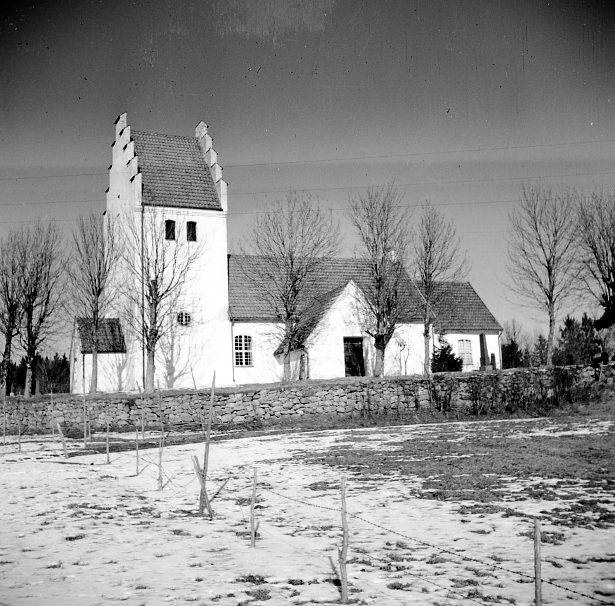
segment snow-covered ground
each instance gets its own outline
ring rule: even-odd
[[[64,459],[61,444],[50,436],[23,438],[20,453],[13,437],[0,447],[0,605],[194,604],[229,606],[263,602],[271,606],[339,603],[339,591],[332,581],[330,557],[337,563],[337,548],[341,543],[340,472],[332,467],[306,462],[305,455],[335,445],[355,444],[362,451],[390,449],[400,439],[431,432],[437,440],[438,425],[260,436],[216,442],[211,444],[209,488],[210,495],[228,478],[228,482],[213,502],[214,521],[196,516],[199,490],[190,456],[203,457],[203,444],[166,447],[163,454],[164,490],[157,490],[158,450],[141,450],[137,476],[135,451],[112,453],[109,465],[105,453]],[[460,512],[460,504],[415,497],[419,478],[349,475],[346,483],[350,533],[348,563],[351,602],[382,606],[405,604],[534,604],[532,519],[493,513]],[[613,528],[595,529],[546,526],[542,530],[558,533],[558,542],[542,544],[543,596],[544,604],[584,604],[615,603],[615,535]],[[605,433],[611,422],[566,424],[560,428],[555,420],[547,425],[520,424],[519,432]],[[258,474],[257,519],[260,533],[255,548],[250,548],[249,512],[254,466]],[[507,500],[505,505],[530,516],[553,506],[553,502]],[[484,423],[484,430],[498,436],[499,422]],[[447,439],[454,439],[450,424],[446,424]],[[69,443],[73,452],[81,447],[77,441]],[[460,423],[458,440],[462,438],[464,425]],[[570,593],[550,583],[578,591]]]

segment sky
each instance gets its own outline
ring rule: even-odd
[[[454,222],[472,267],[467,277],[501,324],[516,318],[530,333],[546,332],[546,319],[522,307],[507,288],[507,217],[518,202],[522,184],[612,190],[615,186],[615,11],[610,2],[523,0],[448,1],[440,0],[194,0],[174,1],[32,0],[0,8],[0,237],[40,218],[55,218],[69,235],[77,215],[104,210],[115,118],[124,111],[135,130],[191,135],[200,119],[209,125],[229,189],[229,238],[232,251],[237,249],[268,201],[283,198],[290,189],[311,194],[334,213],[344,237],[343,254],[352,256],[356,243],[346,213],[350,199],[368,188],[393,180],[417,219],[427,200]]]

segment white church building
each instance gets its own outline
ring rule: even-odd
[[[217,385],[224,386],[278,382],[283,379],[282,326],[250,275],[258,275],[258,266],[266,259],[227,253],[228,190],[206,124],[198,123],[194,137],[150,133],[132,130],[124,113],[116,121],[105,213],[119,226],[132,226],[132,233],[141,243],[141,256],[136,249],[120,273],[118,295],[112,312],[101,323],[98,330],[98,390],[103,392],[134,391],[143,388],[147,358],[139,330],[129,318],[145,311],[143,285],[137,270],[146,242],[160,239],[167,254],[179,252],[177,259],[191,257],[177,295],[166,299],[167,328],[156,345],[154,384],[162,389],[202,388],[210,385],[214,371]],[[318,280],[310,292],[309,314],[301,320],[300,336],[291,353],[292,378],[324,379],[373,374],[375,351],[372,338],[365,332],[356,304],[364,294],[367,269],[359,259],[329,259],[320,266]],[[469,282],[441,283],[431,341],[443,337],[462,360],[464,372],[501,364],[500,341],[501,327]],[[409,277],[403,293],[405,311],[385,351],[384,372],[388,375],[421,374],[424,360],[423,328],[420,313],[421,295]],[[71,348],[71,392],[89,391],[92,365],[93,338],[86,319],[76,319]]]

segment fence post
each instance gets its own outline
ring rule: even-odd
[[[3,445],[6,445],[6,427],[7,423],[6,408],[6,394],[4,393],[2,394],[3,402]]]
[[[50,425],[51,423],[52,439],[55,435],[54,416],[53,395],[53,389],[51,385],[50,387],[50,400],[51,416],[51,420]]]
[[[207,494],[206,486],[209,461],[209,452],[211,436],[211,429],[213,413],[213,409],[215,400],[215,381],[216,375],[214,370],[210,394],[210,402],[208,414],[207,425],[205,429],[205,439],[202,474],[203,478],[199,499],[199,515],[203,515],[205,508],[207,508],[210,520],[213,520],[213,511],[211,507],[210,500]]]
[[[341,604],[348,604],[348,588],[347,565],[348,537],[348,529],[346,505],[346,477],[342,475],[341,482],[341,506],[342,528],[342,545],[338,552],[340,578]]]
[[[65,458],[68,458],[68,454],[64,435],[62,431],[59,419],[56,418],[55,420],[58,432],[61,439]]]
[[[539,520],[535,517],[534,522],[534,558],[535,580],[535,606],[542,606],[541,574],[541,533]]]
[[[256,494],[257,484],[257,469],[255,466],[253,469],[253,481],[251,502],[250,515],[251,542],[251,547],[255,547],[256,538],[255,515]]]
[[[106,426],[106,464],[110,464],[109,442],[109,424],[108,413],[107,411]]]
[[[84,449],[87,448],[87,417],[86,410],[85,387],[85,380],[83,386],[82,396],[83,404],[83,443]]]
[[[136,475],[139,475],[139,432],[138,423],[135,419],[135,443],[136,465]]]

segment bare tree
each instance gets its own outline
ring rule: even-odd
[[[578,272],[576,239],[575,196],[570,190],[553,191],[550,187],[533,185],[523,187],[520,205],[509,214],[510,236],[508,248],[508,272],[512,282],[509,287],[526,306],[544,311],[548,318],[548,329],[546,357],[546,366],[552,366],[553,344],[556,320],[564,304],[571,294]]]
[[[603,316],[596,321],[596,328],[605,328],[615,324],[615,193],[607,194],[600,192],[594,192],[589,196],[580,198],[578,206],[578,225],[580,269],[583,282],[586,289],[592,297],[603,309]]]
[[[350,201],[349,217],[359,237],[358,255],[365,263],[370,278],[361,287],[365,295],[363,306],[363,321],[366,332],[373,338],[376,352],[374,376],[383,375],[385,350],[405,309],[401,293],[403,284],[408,278],[403,263],[407,256],[410,234],[409,225],[410,211],[402,205],[401,196],[392,182],[381,186],[370,187],[365,194],[359,194]]]
[[[22,312],[22,326],[20,334],[21,344],[25,352],[26,376],[24,396],[29,397],[32,393],[34,363],[40,347],[53,333],[54,315],[60,302],[61,292],[60,283],[64,270],[61,235],[57,226],[54,222],[45,223],[38,221],[35,225],[21,230],[16,237],[15,247],[21,273],[20,298],[20,305]]]
[[[18,336],[21,323],[20,288],[21,276],[17,244],[18,236],[17,232],[10,232],[5,240],[0,242],[0,333],[4,341],[4,347],[2,359],[0,363],[0,394],[8,394],[8,385],[7,376],[13,348],[13,340]]]
[[[90,340],[92,344],[92,365],[90,389],[92,393],[97,391],[99,338],[99,330],[102,320],[107,312],[116,293],[112,286],[112,274],[116,267],[119,257],[119,249],[114,227],[110,222],[101,215],[91,213],[86,216],[79,216],[73,234],[73,255],[67,267],[71,293],[69,308],[73,316],[81,318],[85,321],[86,328],[90,333]]]
[[[258,216],[247,242],[246,251],[262,258],[264,262],[254,266],[252,275],[247,277],[256,285],[272,314],[282,325],[282,343],[284,359],[284,381],[291,378],[290,360],[291,351],[297,346],[301,320],[309,310],[308,306],[313,287],[318,277],[318,269],[327,259],[335,256],[339,248],[339,227],[333,220],[331,213],[322,208],[318,199],[290,191],[284,199],[272,203],[265,212]]]
[[[468,263],[466,253],[461,248],[461,244],[454,224],[450,222],[436,209],[431,204],[426,203],[423,208],[419,228],[412,247],[411,261],[417,283],[421,294],[424,344],[424,374],[428,375],[430,371],[430,347],[431,327],[435,317],[435,312],[440,296],[443,292],[440,283],[461,280],[467,275]]]
[[[202,246],[181,236],[179,226],[172,239],[168,237],[166,217],[155,210],[146,210],[133,220],[126,220],[123,235],[122,260],[127,279],[122,281],[122,292],[126,305],[123,314],[145,349],[146,363],[144,388],[146,392],[153,392],[155,384],[156,350],[162,337],[175,330],[178,310],[186,291],[186,285],[192,277],[190,273],[202,250]]]

